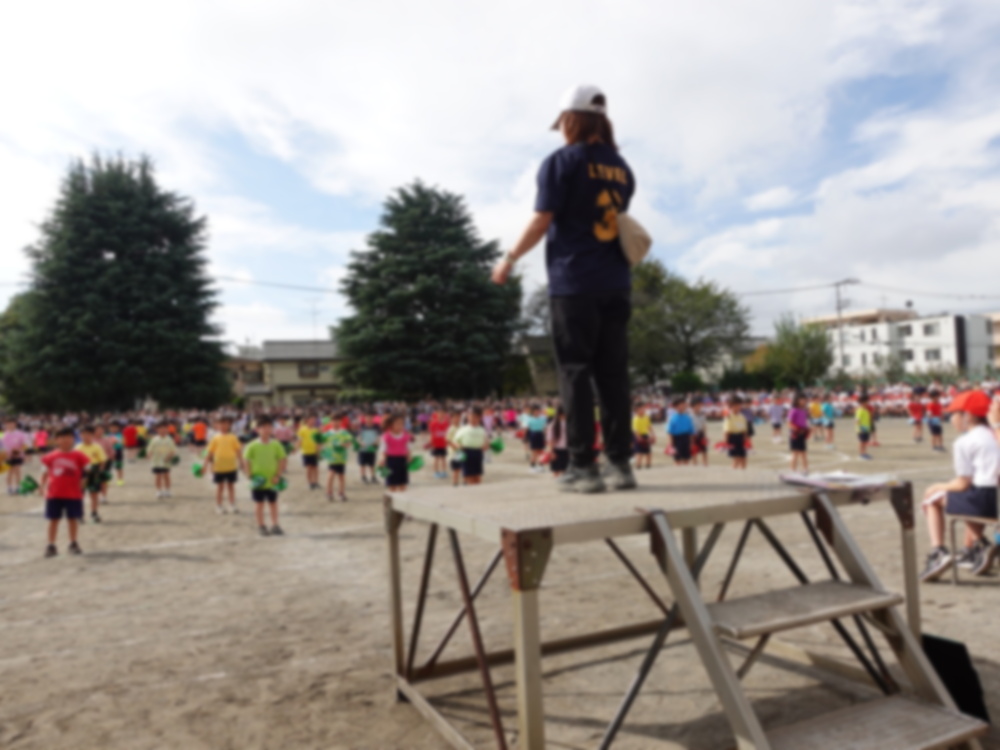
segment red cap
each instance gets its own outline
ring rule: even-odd
[[[952,412],[964,411],[976,417],[987,417],[991,404],[991,396],[980,390],[962,392],[956,396],[949,405],[945,411]]]

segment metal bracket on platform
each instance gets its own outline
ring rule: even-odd
[[[899,486],[891,488],[890,493],[890,501],[903,529],[913,529],[915,524],[914,516],[913,491],[912,485],[909,481]]]
[[[519,591],[539,589],[553,545],[552,532],[550,528],[521,531],[503,530],[501,536],[502,549],[506,564],[508,575],[512,589]]]
[[[383,504],[385,529],[388,534],[399,530],[404,518],[404,514],[394,510],[392,507],[392,497],[386,494],[383,498]]]

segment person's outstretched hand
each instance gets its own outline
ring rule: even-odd
[[[511,263],[503,257],[494,266],[491,273],[491,278],[492,282],[498,285],[504,285],[508,279],[513,267]]]

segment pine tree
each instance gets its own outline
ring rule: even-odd
[[[40,241],[26,250],[32,262],[32,288],[19,300],[17,323],[6,337],[2,379],[6,398],[20,409],[53,411],[127,408],[147,396],[167,407],[214,407],[226,399],[230,391],[221,364],[223,357],[221,346],[210,338],[217,333],[208,320],[215,303],[205,272],[206,218],[196,216],[191,201],[158,187],[150,160],[94,159],[88,164],[79,161],[70,167],[54,210],[42,226]]]
[[[338,345],[347,362],[341,371],[347,383],[393,397],[478,397],[500,390],[513,337],[520,328],[521,285],[518,279],[502,288],[490,283],[489,270],[499,256],[497,242],[482,243],[461,197],[417,183],[397,190],[386,202],[379,230],[368,237],[368,250],[354,252],[341,288],[356,314],[343,320],[336,331]]]

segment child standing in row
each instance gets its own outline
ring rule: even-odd
[[[16,420],[10,419],[5,422],[2,447],[7,456],[6,461],[9,467],[7,479],[8,494],[14,495],[19,494],[22,477],[22,469],[31,441],[29,435],[19,429]]]
[[[748,425],[746,418],[741,411],[742,399],[735,395],[730,403],[730,408],[723,422],[723,429],[728,447],[728,455],[732,460],[734,469],[746,469],[747,463],[747,455],[746,442]]]
[[[232,421],[230,417],[224,416],[217,421],[217,432],[207,445],[206,466],[212,473],[216,491],[216,510],[220,515],[225,513],[224,496],[228,494],[229,506],[233,514],[237,512],[235,493],[235,487],[238,477],[238,471],[243,467],[242,446],[239,440],[232,432]]]
[[[375,473],[376,458],[380,437],[379,431],[374,422],[371,414],[365,414],[362,418],[358,436],[358,460],[362,482],[376,484],[377,480]]]
[[[78,542],[78,526],[83,517],[84,499],[82,490],[87,468],[90,464],[90,457],[74,449],[74,431],[68,427],[62,427],[56,434],[56,449],[40,457],[44,468],[41,480],[41,488],[46,498],[45,516],[48,521],[48,544],[45,551],[45,557],[53,557],[58,554],[56,544],[59,522],[66,516],[70,544],[67,550],[72,554],[82,554]]]
[[[872,436],[873,422],[872,414],[868,407],[869,399],[867,394],[862,394],[858,400],[858,405],[855,414],[855,420],[857,428],[857,434],[859,445],[859,457],[863,460],[872,460],[872,456],[868,452],[868,447]]]
[[[168,424],[164,422],[158,422],[155,428],[156,434],[149,442],[147,448],[147,456],[150,460],[154,476],[157,493],[157,499],[171,498],[171,478],[170,473],[173,461],[177,454],[177,446],[174,440],[170,435]]]
[[[555,477],[559,477],[567,470],[569,463],[566,416],[565,409],[560,405],[557,409],[553,419],[548,426],[546,435],[548,448],[550,456],[550,470]]]
[[[798,393],[793,400],[788,420],[790,432],[791,470],[794,471],[798,470],[804,474],[808,474],[807,443],[810,429],[808,413],[806,409],[806,398]]]
[[[682,398],[676,398],[672,404],[674,412],[669,418],[666,429],[672,443],[675,465],[688,465],[691,459],[692,441],[694,434],[694,423],[688,411],[688,406],[686,400]]]
[[[454,436],[454,447],[464,453],[464,459],[462,472],[465,485],[477,485],[481,483],[484,470],[484,458],[489,439],[488,434],[482,424],[482,410],[476,406],[469,413],[469,423],[458,428]]]
[[[281,443],[273,438],[273,423],[270,417],[263,416],[258,419],[257,426],[258,437],[250,442],[244,451],[244,458],[247,472],[251,475],[252,496],[255,506],[255,516],[261,536],[283,535],[283,531],[278,523],[278,505],[279,485],[287,468],[287,454]],[[264,504],[269,507],[271,526],[269,530],[265,523]]]
[[[449,446],[449,464],[452,476],[453,486],[458,487],[461,483],[461,477],[463,469],[464,456],[460,448],[458,448],[455,439],[461,426],[461,413],[455,410],[451,415],[449,428],[446,434],[446,439]]]
[[[100,492],[101,492],[103,467],[107,459],[102,447],[95,439],[96,435],[94,427],[90,425],[84,425],[80,431],[81,442],[76,446],[76,450],[87,456],[89,461],[85,474],[85,489],[90,498],[91,512],[91,519],[96,523],[102,522],[99,514]]]
[[[632,420],[632,429],[634,440],[634,451],[636,455],[635,469],[651,468],[651,448],[654,442],[651,419],[648,414],[645,404],[639,403]]]
[[[940,400],[941,396],[940,392],[933,390],[929,392],[929,402],[926,409],[926,418],[929,432],[931,436],[931,446],[933,451],[944,452],[945,450],[943,439],[943,427],[942,420],[943,408]]]
[[[302,456],[302,460],[310,490],[314,490],[320,487],[318,476],[318,445],[316,440],[317,420],[315,416],[309,414],[297,431],[297,447]]]
[[[354,440],[353,436],[350,431],[343,427],[344,415],[339,413],[334,419],[334,424],[341,425],[327,436],[327,444],[329,448],[327,453],[329,473],[327,485],[327,499],[332,502],[337,497],[343,502],[347,502],[346,491],[346,468],[348,457],[348,451]]]
[[[410,450],[411,436],[405,429],[405,421],[403,416],[397,413],[390,416],[386,423],[386,430],[382,436],[381,443],[382,459],[380,465],[389,472],[386,481],[387,489],[392,492],[402,492],[406,490],[408,483],[408,465],[410,458]]]

